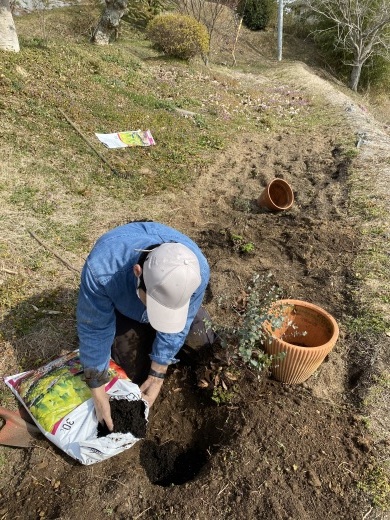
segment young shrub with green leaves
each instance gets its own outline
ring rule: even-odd
[[[264,341],[268,340],[268,335],[263,327],[264,322],[269,323],[271,330],[275,330],[281,327],[283,318],[275,315],[270,312],[272,304],[282,298],[282,291],[271,280],[272,274],[262,276],[255,274],[250,285],[247,289],[247,299],[244,311],[236,326],[232,327],[216,328],[216,332],[222,346],[233,350],[235,355],[243,362],[251,368],[260,372],[265,371],[271,366],[273,360],[283,358],[284,356],[273,356],[266,353],[263,348]]]
[[[172,13],[166,13],[157,16],[152,19],[147,26],[147,37],[153,42],[155,46],[166,54],[175,57],[186,60],[200,55],[206,63],[209,50],[209,35],[206,26],[196,20],[190,16]]]

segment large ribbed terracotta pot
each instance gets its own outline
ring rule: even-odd
[[[285,358],[274,360],[271,369],[273,376],[279,381],[290,384],[296,384],[304,382],[313,374],[336,344],[339,334],[339,327],[334,318],[327,312],[314,304],[299,300],[286,299],[275,302],[271,307],[270,315],[274,317],[264,324],[264,329],[266,333],[266,338],[264,342],[264,348],[267,353],[276,356],[284,352]]]

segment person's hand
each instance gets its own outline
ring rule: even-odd
[[[149,407],[151,407],[155,401],[163,385],[164,379],[156,377],[149,375],[145,382],[140,386],[141,393],[143,398],[148,402]],[[150,367],[157,372],[166,374],[168,365],[161,365],[153,361]]]
[[[151,407],[155,401],[161,389],[164,380],[153,376],[148,376],[147,380],[142,384],[140,388],[142,396],[148,403],[149,407]]]
[[[112,431],[114,427],[111,415],[111,411],[109,401],[109,397],[105,390],[105,384],[97,388],[91,388],[91,391],[94,403],[96,413],[99,424],[104,422],[109,430]]]

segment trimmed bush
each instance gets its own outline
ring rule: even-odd
[[[146,32],[148,37],[158,49],[163,51],[167,55],[187,60],[195,56],[200,55],[205,60],[209,50],[209,35],[206,26],[200,23],[194,18],[190,16],[172,13],[158,15],[151,20],[147,26]]]
[[[277,3],[273,0],[240,0],[237,8],[238,12],[243,18],[243,22],[245,26],[252,30],[264,30],[275,19],[277,11]]]

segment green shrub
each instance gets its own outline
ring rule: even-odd
[[[133,0],[133,2],[129,2],[128,7],[128,12],[123,16],[123,20],[128,22],[132,25],[138,28],[144,29],[151,20],[157,15],[166,10],[169,0]]]
[[[277,3],[273,0],[240,0],[238,7],[238,12],[243,18],[244,23],[250,30],[264,30],[269,24],[275,20],[277,9]]]
[[[171,13],[158,15],[151,20],[147,27],[147,36],[155,45],[159,49],[168,55],[187,60],[195,56],[200,55],[205,61],[209,50],[209,35],[206,27],[190,16]]]

